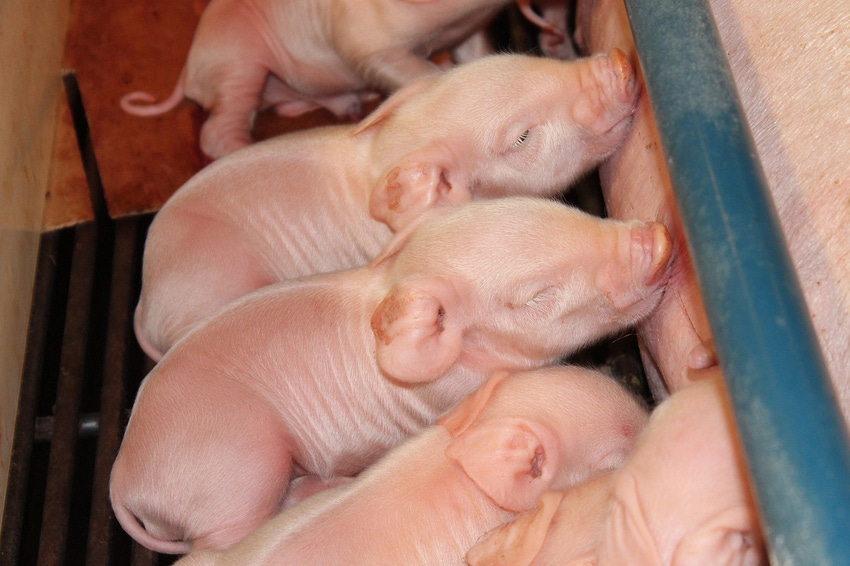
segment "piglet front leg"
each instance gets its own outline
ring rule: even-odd
[[[202,126],[200,134],[200,146],[204,154],[214,159],[248,146],[252,143],[251,131],[261,96],[268,74],[268,70],[256,65],[246,65],[239,69],[233,69],[230,76],[220,84],[213,103],[204,106],[210,110],[209,116]]]
[[[565,60],[577,59],[578,55],[569,37],[567,30],[570,2],[566,0],[537,0],[533,2],[529,0],[518,0],[517,5],[525,17],[540,28],[538,39],[541,50],[545,56]],[[539,8],[541,15],[535,11],[532,4]]]

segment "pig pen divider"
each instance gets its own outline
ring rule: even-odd
[[[713,16],[706,0],[625,0],[649,98],[654,112],[721,365],[723,369],[760,510],[771,564],[846,565],[850,550],[850,444],[794,268],[790,258]]]

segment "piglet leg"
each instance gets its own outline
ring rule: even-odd
[[[208,108],[212,108],[210,115],[201,128],[200,137],[200,146],[204,154],[214,159],[252,144],[251,132],[256,110],[259,106],[268,73],[264,67],[247,65],[241,72],[226,76],[219,87],[216,99],[212,104],[204,104]]]

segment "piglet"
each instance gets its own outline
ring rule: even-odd
[[[225,552],[208,551],[191,554],[177,563],[181,566],[342,564],[349,565],[399,564],[430,566],[460,564],[467,551],[482,534],[532,506],[544,490],[570,487],[605,469],[621,464],[646,420],[646,410],[615,381],[599,373],[576,367],[562,366],[510,374],[499,372],[441,421],[400,445],[348,485],[330,490],[280,514]]]
[[[765,556],[759,524],[729,406],[718,370],[716,365],[705,379],[676,392],[655,410],[633,453],[622,469],[561,493],[551,493],[541,500],[543,504],[514,523],[497,529],[470,551],[467,557],[468,563],[475,566],[574,565],[620,566],[626,564],[637,566],[708,565],[759,565],[764,563]]]
[[[634,72],[620,52],[615,52],[571,63],[520,56],[495,56],[454,69],[442,76],[423,79],[396,94],[358,126],[327,127],[296,133],[256,145],[212,164],[179,189],[158,213],[150,229],[145,249],[142,290],[135,321],[137,339],[146,353],[156,361],[191,327],[234,299],[260,287],[294,277],[364,265],[381,251],[393,234],[427,208],[442,203],[515,194],[554,195],[612,152],[626,133],[636,98]]]
[[[363,100],[376,96],[378,91],[389,93],[421,76],[438,71],[437,67],[426,59],[430,54],[459,44],[488,23],[509,0],[362,0],[353,3],[347,0],[212,0],[201,16],[184,68],[170,97],[155,105],[153,96],[144,92],[132,92],[120,100],[124,111],[143,116],[163,114],[177,105],[185,96],[197,102],[211,113],[201,129],[200,147],[213,160],[251,143],[250,130],[257,110],[273,107],[279,115],[296,116],[322,106],[340,117],[360,117]]]
[[[598,218],[555,202],[526,196],[478,201],[433,211],[430,220],[400,234],[370,266],[287,281],[247,295],[197,327],[164,356],[141,385],[111,477],[110,492],[115,514],[127,532],[141,543],[160,552],[183,553],[200,548],[227,548],[279,510],[291,478],[320,485],[361,471],[406,437],[428,425],[480,385],[493,370],[542,367],[591,342],[630,325],[648,313],[661,298],[671,245],[663,225],[616,222]]]

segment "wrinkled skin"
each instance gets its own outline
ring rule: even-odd
[[[655,410],[634,451],[621,469],[561,493],[548,493],[535,510],[520,515],[515,522],[497,529],[468,553],[468,563],[476,566],[523,565],[671,566],[678,564],[729,566],[756,566],[767,562],[756,512],[748,483],[745,465],[718,366],[702,372],[701,380],[673,394]]]
[[[507,375],[498,373],[440,422],[393,450],[351,483],[311,499],[275,517],[226,552],[196,552],[179,562],[180,566],[226,564],[257,565],[312,564],[396,564],[429,566],[461,563],[466,552],[481,535],[529,507],[545,489],[567,487],[623,462],[646,421],[645,409],[609,377],[577,367],[556,367]]]
[[[628,130],[636,96],[633,71],[621,53],[569,63],[519,56],[493,56],[417,82],[396,94],[358,126],[324,128],[296,133],[255,145],[210,165],[177,191],[157,215],[148,234],[143,265],[143,285],[135,322],[137,338],[147,354],[156,360],[194,325],[234,299],[260,287],[295,277],[363,265],[376,256],[391,238],[392,232],[405,226],[424,210],[440,204],[519,194],[550,195],[559,192],[613,151]]]
[[[110,490],[114,513],[130,535],[150,548],[175,554],[203,548],[226,548],[276,513],[286,494],[289,478],[306,476],[319,485],[358,473],[403,439],[430,423],[475,389],[495,370],[542,367],[589,343],[633,324],[652,309],[662,294],[671,245],[665,228],[658,224],[626,223],[602,219],[542,198],[514,197],[479,201],[431,212],[432,219],[399,235],[371,266],[283,282],[246,296],[196,328],[168,352],[142,383],[111,478]]]
[[[211,113],[201,129],[200,145],[204,153],[215,159],[251,144],[250,130],[257,110],[272,107],[282,116],[296,116],[322,106],[340,117],[360,117],[362,103],[379,92],[390,93],[419,77],[439,70],[426,57],[438,51],[457,46],[489,22],[508,0],[362,0],[354,4],[345,0],[212,0],[202,14],[185,65],[171,97],[156,105],[151,95],[140,91],[125,96],[121,103],[125,111],[143,116],[165,113],[187,96]]]
[[[761,2],[746,0],[712,0],[711,4],[769,186],[833,384],[846,419],[850,413],[850,326],[846,315],[850,308],[850,226],[848,222],[850,185],[847,163],[850,123],[847,119],[847,78],[850,62],[850,16],[844,3],[833,1],[802,4],[788,0],[772,2],[768,11]],[[642,95],[637,108],[634,125],[623,145],[601,168],[600,175],[608,211],[614,217],[661,221],[670,229],[677,251],[670,283],[661,305],[639,328],[648,369],[654,376],[654,391],[660,395],[687,385],[688,354],[700,343],[710,340],[710,333],[690,259],[648,99]],[[590,52],[618,47],[635,63],[634,47],[623,5],[619,0],[580,0],[578,7],[577,42]]]

